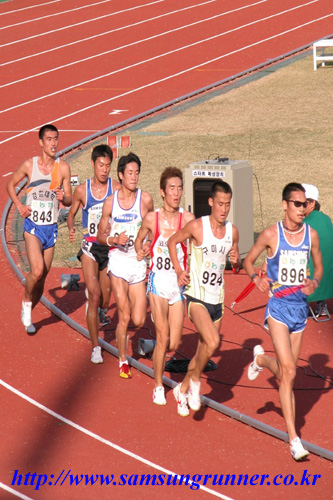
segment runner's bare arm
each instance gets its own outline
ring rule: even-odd
[[[126,235],[125,231],[121,233],[117,236],[109,236],[109,232],[110,220],[113,202],[113,195],[110,195],[105,201],[103,205],[102,213],[101,218],[99,222],[98,227],[97,239],[98,243],[109,246],[116,245],[120,245],[124,246],[127,242],[128,238]]]
[[[32,158],[23,162],[20,166],[12,175],[9,179],[7,185],[7,191],[10,197],[21,216],[25,218],[29,216],[31,212],[31,207],[22,204],[19,199],[16,193],[15,189],[16,185],[20,182],[27,176],[29,183],[32,171]]]
[[[182,227],[183,227],[189,222],[195,219],[195,218],[194,214],[188,211],[184,211],[183,214],[183,222]]]
[[[275,248],[276,244],[277,233],[276,226],[272,226],[261,233],[247,255],[243,263],[243,266],[249,277],[250,277],[256,274],[254,264],[257,259],[265,249],[270,248],[270,249]],[[267,277],[267,275],[260,277],[257,275],[256,277],[252,278],[252,280],[260,291],[265,292],[269,290],[271,279]]]
[[[177,257],[177,244],[184,242],[187,240],[192,240],[194,244],[200,243],[200,230],[201,232],[201,240],[202,238],[202,226],[201,219],[195,219],[188,222],[183,228],[178,231],[168,239],[168,247],[171,260],[174,268],[177,275],[177,281],[179,286],[188,285],[190,276],[187,270],[182,270]]]
[[[69,232],[69,239],[71,243],[74,243],[76,238],[75,229],[75,217],[81,205],[85,206],[85,183],[76,187],[74,191],[72,204],[70,208],[67,220],[67,224]]]
[[[112,179],[112,192],[113,192],[120,189],[121,187],[121,183],[114,179]]]
[[[233,224],[232,231],[233,245],[229,252],[229,258],[230,262],[235,270],[238,272],[241,264],[241,260],[238,247],[239,237],[238,229]]]
[[[313,228],[310,228],[311,240],[311,255],[313,263],[314,268],[314,272],[312,280],[307,278],[304,283],[306,285],[302,288],[302,292],[306,295],[311,295],[320,284],[322,278],[323,272],[322,255],[320,250],[320,246],[318,234]]]
[[[153,211],[154,209],[153,200],[152,196],[148,193],[144,191],[142,191],[141,209],[142,217],[143,217],[149,212]]]
[[[71,178],[71,174],[69,165],[65,162],[61,160],[60,167],[60,177],[61,181],[60,182],[62,186],[60,189],[60,187],[55,189],[57,199],[65,206],[70,206],[72,202],[72,195]]]
[[[137,260],[140,261],[148,255],[150,251],[151,242],[152,236],[154,230],[155,212],[148,212],[142,221],[142,224],[140,228],[134,244],[137,255]],[[150,238],[144,242],[144,241],[148,234]]]

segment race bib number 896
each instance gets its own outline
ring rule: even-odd
[[[297,285],[301,285],[306,278],[307,259],[304,258],[304,256],[292,256],[280,255],[279,261],[278,278],[279,283],[283,285],[292,286]]]

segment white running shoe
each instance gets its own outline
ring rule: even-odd
[[[174,386],[173,393],[175,398],[177,402],[177,411],[180,416],[185,417],[189,415],[189,409],[187,404],[186,395],[181,392],[180,390],[181,384],[178,384],[175,388]]]
[[[263,370],[263,367],[259,367],[256,363],[257,356],[260,355],[264,355],[264,350],[261,345],[257,345],[254,347],[253,354],[253,361],[248,368],[248,379],[252,381],[256,379],[261,371]]]
[[[98,364],[103,363],[103,358],[101,354],[101,347],[99,346],[95,346],[97,347],[93,348],[91,356],[91,362],[95,364]]]
[[[153,391],[153,403],[157,405],[166,405],[165,391],[163,386],[157,386],[159,387],[155,387]]]
[[[23,324],[25,327],[29,327],[31,324],[31,318],[32,302],[28,302],[22,301],[21,320]]]
[[[32,323],[27,327],[25,327],[26,332],[30,335],[32,335],[36,333],[36,329],[34,325]]]
[[[290,448],[291,454],[294,460],[299,461],[303,459],[307,456],[309,455],[309,451],[304,448],[299,437],[297,437],[292,440],[290,444]]]
[[[200,382],[194,382],[191,378],[190,380],[188,392],[188,402],[189,406],[193,411],[197,411],[199,410],[201,406],[200,393]]]

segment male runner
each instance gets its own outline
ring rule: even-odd
[[[73,196],[73,202],[68,215],[67,223],[69,231],[69,239],[71,243],[75,243],[75,217],[81,205],[82,213],[83,239],[78,258],[81,262],[82,270],[88,293],[88,306],[86,312],[88,328],[92,345],[91,363],[103,363],[101,348],[98,344],[99,320],[107,321],[106,311],[109,305],[111,293],[111,283],[107,271],[109,246],[97,243],[97,231],[104,201],[117,189],[121,187],[120,183],[109,177],[113,155],[111,148],[107,145],[102,144],[95,147],[92,152],[91,160],[94,173],[92,179],[87,179],[85,183],[76,187]],[[100,315],[98,310],[100,307]]]
[[[319,285],[323,272],[318,233],[303,222],[307,203],[303,186],[297,183],[290,183],[283,188],[282,199],[282,206],[285,213],[284,220],[268,228],[262,232],[244,260],[244,267],[247,273],[260,291],[267,292],[270,288],[272,295],[268,302],[265,314],[265,327],[269,329],[277,359],[265,355],[261,345],[254,346],[254,359],[248,369],[248,376],[249,380],[255,380],[265,366],[280,380],[279,393],[282,412],[286,423],[292,457],[296,460],[300,460],[306,457],[309,452],[305,450],[296,432],[295,425],[295,400],[293,392],[293,386],[296,375],[296,366],[300,353],[303,334],[306,325],[308,312],[307,298]],[[267,249],[267,275],[260,277],[255,272],[254,263],[260,254]],[[308,279],[308,262],[311,254],[313,260],[314,268],[313,280]]]
[[[230,210],[232,191],[228,183],[221,181],[216,181],[212,186],[208,203],[211,208],[211,214],[189,222],[186,226],[172,236],[168,241],[170,256],[177,275],[179,286],[187,285],[185,292],[187,304],[188,316],[198,330],[199,340],[196,353],[190,362],[187,373],[182,383],[177,385],[173,391],[177,404],[178,415],[185,416],[189,415],[189,407],[195,411],[200,410],[200,377],[208,361],[220,344],[220,329],[222,320],[224,299],[224,283],[223,276],[228,256],[235,269],[239,269],[240,263],[238,248],[239,233],[236,227],[226,220]],[[177,244],[181,243],[191,238],[192,244],[192,249],[190,265],[190,272],[181,268],[177,258]]]
[[[163,201],[163,207],[147,214],[144,219],[135,242],[138,262],[142,260],[149,252],[148,245],[144,245],[144,241],[147,235],[153,234],[150,248],[151,264],[148,281],[148,290],[149,300],[156,332],[156,344],[154,349],[153,360],[155,383],[153,394],[153,402],[158,405],[166,405],[166,399],[162,380],[167,349],[176,350],[181,337],[184,317],[184,304],[183,289],[178,286],[176,273],[172,265],[167,244],[168,238],[190,221],[194,219],[194,215],[179,207],[183,189],[183,176],[181,170],[175,167],[167,167],[160,176],[160,190]],[[181,242],[177,247],[177,258],[182,271],[187,268],[187,246]]]
[[[24,161],[9,179],[7,186],[8,193],[21,216],[25,218],[23,232],[27,256],[30,267],[25,283],[25,296],[22,303],[21,320],[27,332],[32,334],[36,331],[31,319],[31,311],[39,301],[43,293],[46,278],[51,266],[58,233],[58,226],[57,222],[60,204],[71,206],[72,197],[70,177],[71,177],[69,165],[60,158],[56,159],[59,137],[59,133],[56,127],[50,123],[39,129],[39,142],[41,149],[41,155]],[[26,206],[21,203],[15,191],[15,186],[22,181],[26,176],[28,180]]]
[[[111,283],[116,302],[118,314],[118,322],[116,330],[116,336],[119,355],[119,365],[120,377],[127,379],[132,377],[126,356],[126,352],[128,335],[127,331],[130,318],[136,327],[142,327],[145,321],[147,304],[145,289],[146,265],[145,261],[138,262],[134,246],[134,242],[142,222],[144,216],[153,209],[153,201],[151,196],[137,187],[141,165],[139,157],[132,152],[119,159],[117,171],[121,184],[121,188],[108,198],[103,205],[102,215],[98,230],[97,241],[102,244],[110,246],[108,272],[111,276]],[[106,236],[108,223],[112,223],[110,235]]]

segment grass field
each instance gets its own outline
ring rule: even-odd
[[[193,99],[183,102],[164,112],[119,131],[119,135],[130,135],[132,143],[131,150],[141,157],[142,167],[139,186],[153,195],[156,208],[160,205],[159,182],[160,173],[166,166],[175,165],[183,170],[193,162],[225,156],[232,160],[249,160],[253,169],[253,202],[254,228],[255,235],[268,226],[282,218],[281,193],[284,186],[291,181],[312,183],[318,187],[323,211],[333,218],[333,130],[332,126],[333,104],[332,65],[313,71],[312,56],[309,51],[290,59]],[[60,225],[59,236],[53,266],[77,266],[75,255],[80,245],[80,217],[77,221],[77,241],[75,245],[69,245],[66,224]],[[90,158],[92,144],[66,156],[73,174],[78,174],[81,182],[92,174]],[[111,175],[115,176],[116,164],[114,160]],[[121,149],[120,155],[128,153],[129,149]]]

